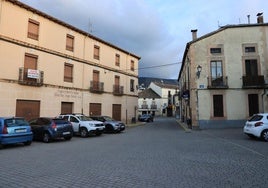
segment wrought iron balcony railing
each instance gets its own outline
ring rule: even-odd
[[[91,81],[90,84],[90,92],[95,93],[103,93],[104,91],[104,83],[102,82],[95,81]]]
[[[215,77],[217,78],[212,77],[208,77],[208,89],[227,89],[228,87],[228,79],[227,75],[226,77],[220,76],[222,77]]]
[[[119,95],[119,96],[124,94],[123,89],[124,91],[124,87],[119,85],[114,85],[113,88],[113,94],[115,95]]]
[[[39,70],[28,69],[23,67],[22,67],[20,68],[19,69],[19,76],[18,83],[24,85],[34,86],[38,86],[39,87],[43,85],[44,72]]]
[[[250,76],[252,75],[248,76],[250,75],[245,75],[241,78],[243,78],[243,88],[261,88],[265,87],[265,85],[264,76],[262,75]]]

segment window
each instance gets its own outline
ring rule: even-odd
[[[95,90],[99,90],[99,71],[95,70],[93,70],[93,89]]]
[[[223,95],[213,95],[213,113],[214,117],[222,117],[224,116],[223,109]]]
[[[255,53],[256,51],[255,47],[253,46],[247,46],[249,47],[245,47],[245,52],[248,53]]]
[[[96,45],[94,45],[94,55],[93,53],[94,59],[95,59],[99,60],[100,58],[100,47]]]
[[[39,36],[39,22],[35,21],[36,20],[29,19],[28,24],[28,38],[35,39],[33,40],[38,40]]]
[[[134,71],[134,67],[135,65],[133,60],[131,60],[131,69],[130,67],[131,71]]]
[[[210,53],[213,54],[217,54],[215,53],[219,54],[222,53],[221,48],[210,48]]]
[[[255,59],[248,59],[246,60],[245,61],[245,65],[246,75],[249,76],[256,76],[258,75],[257,60]]]
[[[218,83],[223,81],[223,75],[222,66],[222,62],[220,61],[212,61],[210,62],[211,72],[211,79],[212,83],[210,84],[215,85],[215,84],[217,85]]]
[[[133,92],[134,92],[134,80],[132,78],[130,81],[130,91]]]
[[[73,51],[74,51],[74,36],[67,34],[66,37],[66,50]]]
[[[28,72],[32,72],[29,70],[37,70],[37,64],[38,56],[30,54],[25,54],[24,61],[24,74],[23,72],[24,76],[23,77],[26,82],[26,80],[29,81],[34,82],[37,80]]]
[[[119,76],[115,76],[115,85],[118,86],[120,85],[120,77]]]
[[[115,59],[115,64],[116,66],[120,66],[120,55],[118,54],[116,54]]]
[[[24,69],[31,69],[36,70],[37,68],[37,64],[38,56],[30,54],[25,54],[24,65]]]
[[[73,65],[71,64],[65,63],[64,68],[64,81],[67,82],[73,82]]]

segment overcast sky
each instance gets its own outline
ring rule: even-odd
[[[267,24],[268,16],[268,0],[20,0],[33,7],[58,19],[90,33],[121,48],[141,57],[139,64],[139,77],[154,77],[172,79],[177,79],[186,43],[192,40],[191,29],[198,29],[197,37],[199,37],[216,30],[221,26],[229,24],[241,24],[248,23],[248,19],[247,15],[250,15],[250,23],[256,23],[257,18],[256,14],[263,11],[264,21]]]

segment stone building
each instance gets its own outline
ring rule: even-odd
[[[18,1],[12,0],[0,0],[0,55],[1,59],[0,90],[1,94],[0,105],[0,116],[22,116],[28,119],[40,116],[56,116],[61,113],[83,113],[86,115],[108,115],[123,121],[129,122],[131,118],[136,116],[138,101],[138,93],[136,85],[138,85],[138,62],[141,58],[134,54],[105,41],[49,15]]]
[[[221,27],[217,30],[197,38],[197,30],[192,30],[193,40],[187,43],[185,49],[182,62],[182,66],[178,77],[181,93],[181,120],[188,123],[193,129],[233,127],[242,127],[246,119],[256,113],[268,111],[268,92],[267,88],[268,74],[268,24],[263,22],[263,15],[258,13],[257,23],[251,24],[228,25]]]

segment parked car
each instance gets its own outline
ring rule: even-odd
[[[0,147],[2,147],[4,145],[20,143],[24,143],[24,145],[31,145],[33,137],[33,135],[31,129],[28,122],[23,118],[17,117],[0,117]]]
[[[105,127],[103,124],[103,122],[97,121],[94,120],[82,114],[61,114],[59,117],[67,120],[71,122],[73,126],[73,129],[75,134],[79,134],[82,137],[88,137],[88,136],[93,134],[94,135],[100,136],[103,132]]]
[[[105,130],[103,131],[108,132],[114,132],[118,133],[125,130],[125,124],[123,122],[114,120],[114,119],[108,116],[91,116],[89,117],[93,119],[94,120],[95,120],[103,122],[104,126],[105,126]]]
[[[139,121],[146,122],[153,122],[154,120],[154,119],[153,115],[149,114],[143,114],[139,116],[138,119]]]
[[[250,137],[256,137],[260,138],[265,141],[268,141],[268,113],[259,113],[254,115],[249,119],[246,122],[243,130],[245,134],[246,134]]]
[[[36,118],[29,121],[29,123],[32,129],[33,135],[33,139],[36,140],[40,140],[46,143],[47,143],[53,140],[63,138],[66,140],[71,140],[73,136],[73,130],[72,125],[70,122],[60,118],[55,118],[43,117],[39,117],[41,118]]]

